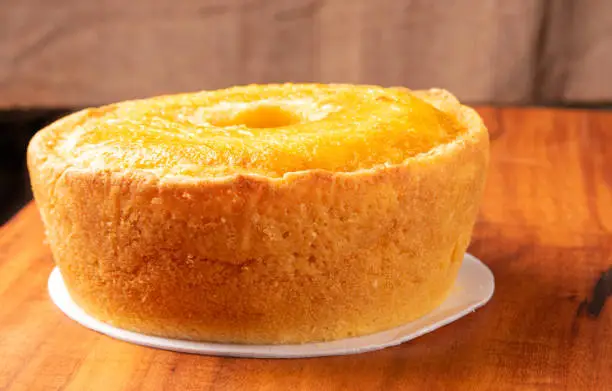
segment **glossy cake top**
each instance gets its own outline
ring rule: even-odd
[[[452,115],[442,112],[404,89],[368,86],[298,84],[252,85],[221,90],[159,97],[145,100],[130,101],[90,110],[87,116],[71,128],[58,133],[54,150],[72,167],[117,170],[148,170],[163,175],[208,176],[217,177],[243,173],[279,177],[286,173],[314,169],[345,172],[387,164],[398,164],[410,157],[451,141],[465,130]]]

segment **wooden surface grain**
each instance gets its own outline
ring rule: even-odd
[[[490,266],[496,277],[496,292],[490,303],[475,313],[437,331],[397,347],[354,356],[296,360],[269,360],[218,358],[174,353],[131,345],[91,332],[68,319],[50,302],[46,290],[47,277],[53,266],[35,206],[30,205],[0,230],[0,390],[280,390],[424,390],[603,390],[612,387],[612,304],[604,305],[598,316],[588,314],[594,286],[612,264],[612,113],[537,109],[500,109],[484,108],[480,110],[493,135],[490,173],[486,192],[470,251]],[[610,290],[604,278],[597,295],[601,303]]]

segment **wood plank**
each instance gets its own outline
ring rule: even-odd
[[[608,303],[597,317],[588,315],[584,303],[591,298],[594,284],[612,265],[612,135],[612,114],[603,112],[483,108],[479,111],[489,126],[492,138],[492,155],[489,179],[470,251],[490,265],[496,277],[496,293],[488,305],[453,324],[398,347],[354,356],[297,360],[264,360],[219,358],[173,353],[135,346],[96,334],[67,319],[47,298],[46,281],[53,264],[36,210],[32,204],[0,230],[0,390],[161,390],[242,389],[267,390],[358,389],[363,390],[456,389],[483,390],[604,390],[612,383],[612,309]]]

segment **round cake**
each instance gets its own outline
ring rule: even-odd
[[[131,101],[79,111],[46,127],[33,138],[28,148],[28,164],[35,198],[46,230],[49,246],[73,300],[93,317],[118,327],[148,334],[174,338],[235,343],[299,343],[332,340],[378,332],[403,324],[429,312],[445,299],[455,279],[471,235],[483,189],[488,161],[488,133],[479,116],[444,90],[412,91],[407,89],[346,85],[287,84],[256,85]]]

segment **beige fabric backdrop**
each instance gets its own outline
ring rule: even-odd
[[[447,88],[466,101],[482,103],[612,102],[612,82],[608,75],[612,69],[612,2],[605,0],[292,0],[283,1],[261,0],[115,0],[93,1],[71,0],[0,0],[0,106],[79,106],[172,92],[216,88],[237,84],[288,81],[353,82],[422,88],[436,86]]]

